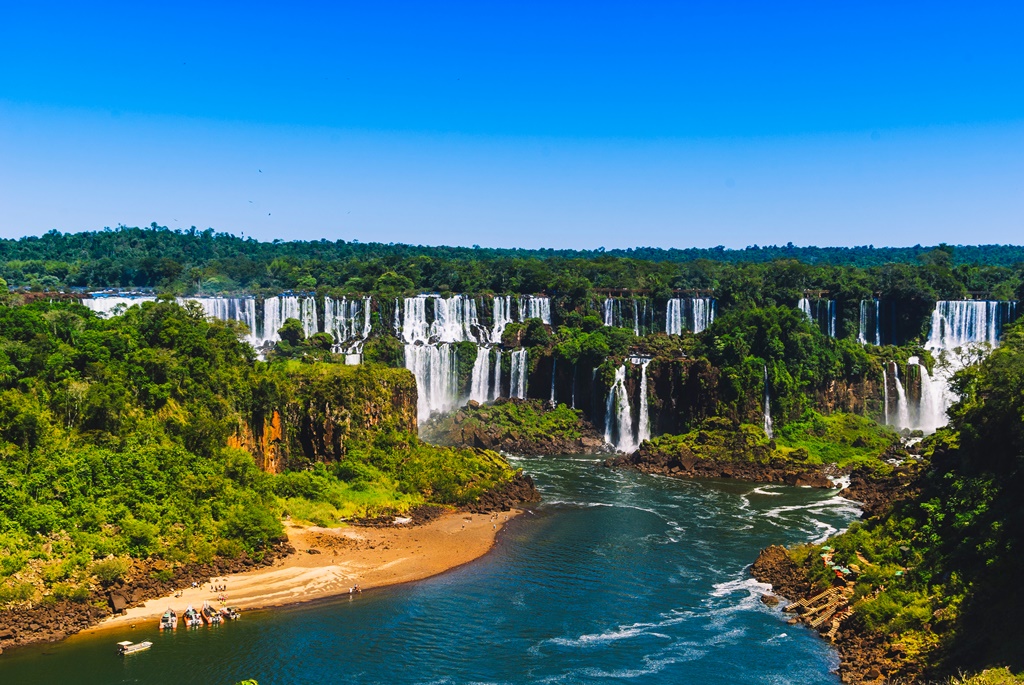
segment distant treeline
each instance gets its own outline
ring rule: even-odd
[[[863,290],[883,291],[887,273],[900,266],[918,273],[942,296],[999,290],[1005,295],[1017,289],[1024,263],[1024,246],[843,247],[754,246],[737,250],[727,248],[576,250],[434,247],[347,241],[259,241],[210,230],[173,230],[153,224],[147,228],[123,227],[75,234],[52,231],[42,236],[0,241],[0,274],[11,286],[47,290],[65,287],[145,287],[180,293],[213,293],[332,289],[355,293],[385,293],[410,290],[518,293],[542,292],[565,293],[604,288],[626,288],[664,295],[674,289],[718,289],[730,281],[761,281],[769,289],[784,271],[787,289],[832,289],[854,272],[865,272]],[[947,281],[950,287],[935,287],[936,281]]]

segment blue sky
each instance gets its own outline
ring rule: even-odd
[[[1024,14],[1020,4],[800,3],[382,3],[178,4],[171,6],[42,3],[5,7],[0,18],[0,236],[130,225],[199,226],[259,237],[536,247],[731,246],[772,243],[909,245],[935,243],[1024,242],[1024,43],[1018,37]]]

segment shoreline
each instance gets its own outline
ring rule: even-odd
[[[157,621],[169,606],[180,616],[189,603],[198,610],[206,600],[216,607],[235,606],[244,610],[269,609],[347,595],[354,585],[366,590],[421,580],[441,574],[482,557],[493,548],[498,534],[506,523],[522,513],[521,508],[493,514],[474,514],[458,511],[418,526],[324,528],[286,524],[287,539],[296,551],[268,567],[214,578],[213,586],[225,586],[225,592],[211,591],[209,581],[198,588],[182,588],[180,597],[171,594],[152,599],[117,616],[111,616],[75,634],[84,636],[136,626],[147,621]]]

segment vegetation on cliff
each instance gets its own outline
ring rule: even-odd
[[[896,504],[883,515],[855,525],[826,544],[834,550],[834,563],[855,570],[854,613],[844,628],[853,634],[878,636],[884,649],[899,655],[893,668],[906,674],[979,669],[994,666],[1009,666],[1014,672],[1024,668],[1024,621],[1024,601],[1018,587],[1024,574],[1024,510],[1018,501],[1024,485],[1024,327],[1016,326],[1006,332],[1002,345],[981,363],[960,373],[955,381],[962,400],[951,410],[951,424],[924,442],[930,465],[919,484],[920,495]],[[831,583],[836,573],[820,562],[821,545],[794,549],[791,556],[819,584]]]
[[[347,517],[380,515],[425,503],[464,505],[513,478],[512,468],[493,452],[428,446],[415,438],[415,383],[407,371],[370,365],[355,367],[297,362],[260,363],[233,324],[206,319],[199,308],[161,301],[130,308],[123,316],[103,320],[75,303],[0,306],[0,604],[41,597],[87,600],[92,582],[113,582],[128,569],[127,558],[159,559],[169,563],[206,562],[215,557],[257,556],[282,533],[281,514],[330,526]],[[260,469],[256,457],[267,466],[265,449],[276,453],[274,469]]]
[[[474,446],[505,450],[519,454],[558,454],[594,451],[603,447],[603,441],[594,428],[585,420],[581,411],[562,404],[552,407],[539,400],[509,400],[501,399],[492,404],[481,405],[473,403],[455,413],[441,417],[424,426],[422,433],[425,439],[441,444]]]

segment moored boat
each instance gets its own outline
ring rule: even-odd
[[[240,609],[237,607],[223,607],[220,612],[221,615],[224,620],[235,620],[240,618]]]
[[[186,627],[196,627],[202,624],[202,619],[197,611],[190,604],[185,611],[183,616]]]
[[[204,602],[201,612],[202,620],[209,625],[216,625],[221,623],[222,619],[220,613],[208,602]]]
[[[126,655],[149,649],[153,643],[149,641],[146,641],[138,643],[133,643],[129,641],[124,641],[117,643],[119,655]]]
[[[168,608],[161,618],[160,623],[160,630],[172,630],[176,629],[178,620],[176,613],[172,608]]]

